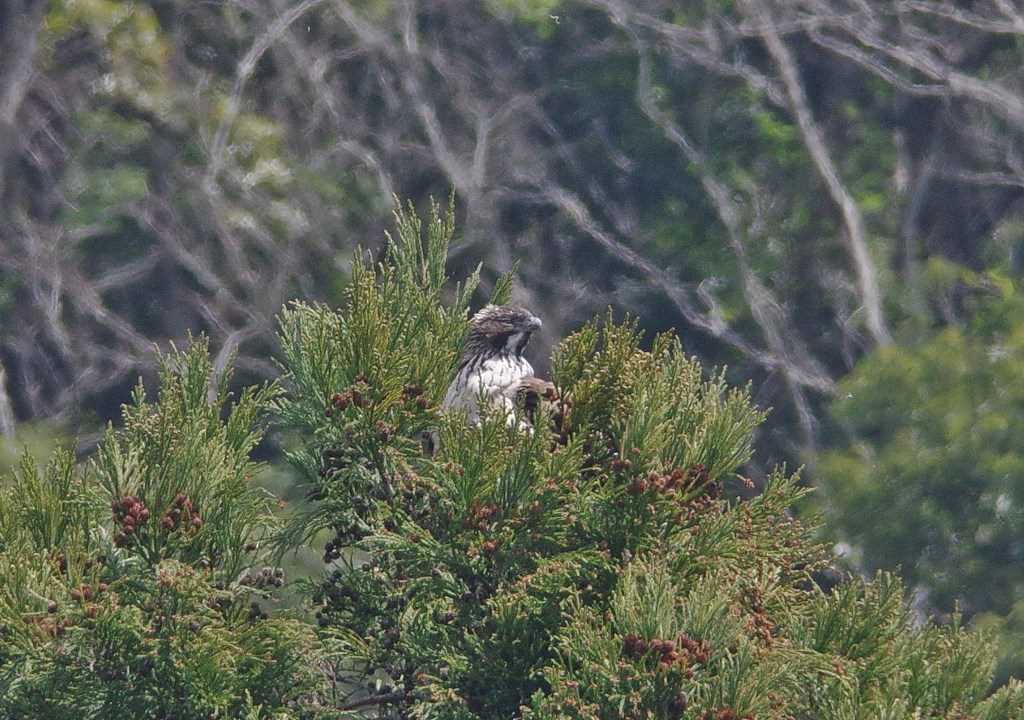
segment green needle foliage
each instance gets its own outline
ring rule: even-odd
[[[473,427],[436,409],[454,370],[476,277],[470,277],[444,306],[445,260],[453,224],[435,208],[426,230],[405,210],[384,262],[373,267],[357,262],[342,310],[295,304],[282,316],[281,339],[288,392],[276,402],[281,419],[305,441],[291,457],[304,474],[313,506],[281,535],[284,550],[326,528],[335,534],[323,550],[327,573],[311,586],[321,636],[336,648],[332,677],[349,688],[336,704],[350,716],[435,719],[508,718],[691,718],[695,719],[1016,718],[1024,714],[1024,687],[1014,682],[988,698],[994,659],[992,640],[958,626],[915,628],[898,579],[886,574],[823,591],[813,579],[829,558],[808,527],[787,512],[805,491],[782,470],[773,474],[762,493],[744,502],[732,491],[746,482],[736,473],[749,456],[752,429],[764,418],[745,390],[729,389],[718,373],[707,377],[674,337],[660,336],[644,351],[636,325],[605,320],[587,325],[560,343],[551,363],[559,397],[527,433],[493,413]],[[436,454],[426,453],[421,439],[429,431],[440,439]]]
[[[211,389],[211,367],[205,341],[197,341],[187,350],[162,357],[159,401],[147,402],[141,384],[123,411],[124,428],[108,432],[95,457],[79,469],[69,452],[59,452],[42,468],[26,455],[0,498],[0,718],[137,718],[294,717],[289,709],[320,684],[315,635],[307,623],[285,617],[267,618],[254,601],[269,587],[281,584],[280,573],[247,574],[240,571],[257,563],[268,535],[276,530],[269,497],[249,483],[258,466],[248,456],[260,438],[268,406],[279,390],[274,386],[251,388],[230,404],[225,376]]]
[[[477,426],[438,410],[466,332],[475,275],[448,294],[445,261],[453,230],[452,213],[434,207],[425,229],[411,211],[398,212],[398,231],[380,265],[356,261],[343,308],[295,304],[280,316],[285,393],[276,385],[248,389],[232,402],[202,340],[162,358],[159,398],[151,403],[140,386],[123,412],[123,429],[109,431],[94,459],[80,467],[63,451],[42,468],[26,456],[0,496],[0,718],[140,718],[157,720],[215,718],[567,719],[806,720],[900,719],[1010,720],[1024,716],[1024,686],[1014,681],[990,696],[995,650],[991,638],[958,625],[915,627],[899,580],[887,573],[824,591],[814,579],[830,558],[810,527],[788,513],[804,493],[795,476],[774,472],[761,493],[742,501],[735,491],[750,483],[737,474],[751,454],[751,432],[763,418],[744,389],[729,389],[720,373],[707,375],[672,336],[657,336],[646,350],[636,324],[605,319],[586,325],[559,345],[551,363],[558,391],[541,404],[531,432],[487,411]],[[250,459],[272,409],[300,443],[290,457],[302,473],[311,503],[284,525],[275,521],[272,499],[250,482],[260,467]],[[303,583],[316,617],[265,611],[284,579],[265,557],[295,549],[326,531],[334,533],[324,549],[325,573]],[[494,303],[508,300],[509,278],[491,296]]]

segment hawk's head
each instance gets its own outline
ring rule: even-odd
[[[525,309],[516,306],[506,305],[501,306],[487,305],[475,314],[471,320],[464,355],[466,357],[482,354],[495,354],[508,353],[518,356],[522,354],[532,334],[542,326],[541,320]]]

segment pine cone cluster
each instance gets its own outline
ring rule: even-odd
[[[111,503],[115,523],[120,526],[114,537],[115,544],[120,547],[127,544],[130,537],[134,535],[142,525],[150,519],[150,511],[140,499],[132,494],[116,500]]]
[[[200,514],[195,508],[191,498],[183,493],[179,493],[168,510],[161,518],[161,527],[169,532],[173,532],[179,529],[183,529],[187,532],[197,531],[203,526],[204,522]]]
[[[36,617],[32,622],[47,636],[53,638],[61,637],[66,633],[66,629],[74,624],[67,619],[61,618],[55,618],[51,616]]]
[[[342,550],[345,546],[345,542],[340,538],[336,538],[333,540],[328,541],[325,545],[324,555],[322,559],[325,564],[329,564],[340,558]]]
[[[260,569],[250,568],[244,573],[239,581],[240,584],[249,587],[260,589],[271,587],[282,587],[285,582],[285,573],[283,568],[279,567],[264,566]]]
[[[349,406],[362,407],[366,404],[366,397],[371,388],[364,375],[359,375],[354,380],[353,384],[346,390],[340,393],[334,393],[330,399],[330,405],[325,411],[326,417],[331,417],[334,411],[345,411]]]
[[[763,604],[763,598],[760,591],[756,588],[750,588],[745,593],[745,600],[751,611],[746,623],[747,630],[766,647],[772,646],[774,640],[775,624],[766,613]]]
[[[627,458],[622,458],[616,457],[611,462],[611,469],[617,473],[623,473],[629,471],[633,465],[632,461]]]
[[[421,410],[427,410],[430,406],[429,399],[425,396],[422,388],[417,385],[412,384],[408,384],[403,387],[402,396],[403,401],[407,403],[413,403]]]
[[[657,656],[659,664],[666,666],[677,664],[688,667],[694,664],[704,664],[709,660],[711,653],[710,645],[704,640],[697,641],[682,633],[674,640],[661,639],[655,638],[648,640],[634,634],[629,634],[623,637],[623,652],[628,656],[635,659],[651,654]]]
[[[473,505],[470,516],[466,521],[468,526],[481,530],[485,530],[490,523],[492,518],[498,513],[498,507],[494,504],[478,504]]]
[[[697,464],[687,469],[677,468],[668,473],[651,472],[644,478],[634,478],[627,487],[627,492],[631,495],[637,496],[649,491],[660,493],[670,493],[680,491],[686,491],[700,487],[708,483],[709,476],[706,467],[702,464]],[[620,462],[627,470],[630,464],[628,460],[622,461],[613,461],[613,469],[616,462]]]
[[[756,612],[747,620],[747,628],[757,640],[767,647],[774,643],[774,635],[775,625],[767,615],[763,612]]]
[[[77,588],[72,590],[70,593],[71,598],[77,602],[90,601],[95,597],[107,591],[108,585],[102,582],[97,585],[95,589],[89,584],[82,584]]]
[[[713,481],[703,486],[702,491],[695,496],[687,499],[675,517],[676,522],[683,524],[688,524],[712,510],[721,496],[721,486],[719,482]]]
[[[375,422],[374,427],[378,441],[385,443],[389,442],[394,436],[396,432],[396,428],[381,420]]]

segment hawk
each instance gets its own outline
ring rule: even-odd
[[[541,320],[526,309],[509,305],[498,306],[488,305],[476,313],[471,320],[468,335],[455,377],[449,386],[441,408],[464,413],[471,424],[479,423],[481,411],[480,400],[506,411],[509,424],[516,424],[523,429],[530,427],[525,419],[517,414],[517,409],[535,410],[540,398],[550,394],[554,387],[551,383],[536,378],[532,367],[523,354],[532,334],[542,326]]]

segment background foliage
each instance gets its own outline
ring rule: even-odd
[[[832,513],[837,530],[857,545],[859,562],[871,568],[898,567],[918,592],[920,604],[951,608],[957,602],[963,611],[1019,615],[1018,601],[1024,591],[1021,495],[1024,480],[1018,443],[1022,402],[1014,381],[1021,364],[1021,329],[1015,320],[1022,310],[1020,294],[1005,277],[966,278],[964,282],[975,294],[970,323],[950,327],[914,345],[877,351],[842,382],[833,412],[850,442],[822,455],[818,471],[833,500]],[[1001,672],[1021,672],[1019,658]]]
[[[689,352],[726,370],[734,385],[751,381],[756,405],[773,409],[753,440],[759,451],[743,470],[761,486],[780,459],[803,465],[828,520],[827,537],[844,542],[855,570],[900,569],[917,597],[916,613],[949,618],[958,602],[968,620],[1007,628],[1005,676],[1021,643],[1017,535],[1021,493],[1014,399],[1021,249],[1024,13],[1006,0],[963,3],[902,0],[564,1],[186,0],[12,0],[0,6],[0,437],[0,465],[25,442],[45,447],[53,436],[77,436],[80,455],[94,450],[140,374],[156,383],[154,343],[166,350],[193,330],[209,335],[215,379],[236,359],[237,387],[275,377],[276,318],[286,300],[336,303],[355,280],[354,243],[381,237],[397,192],[421,207],[455,189],[461,231],[449,261],[463,276],[483,262],[477,290],[448,307],[502,293],[501,278],[519,262],[514,297],[545,318],[534,359],[545,370],[550,348],[608,305],[635,313],[645,339],[675,327]],[[441,384],[441,350],[418,372]],[[395,328],[389,339],[406,341],[410,328]]]

